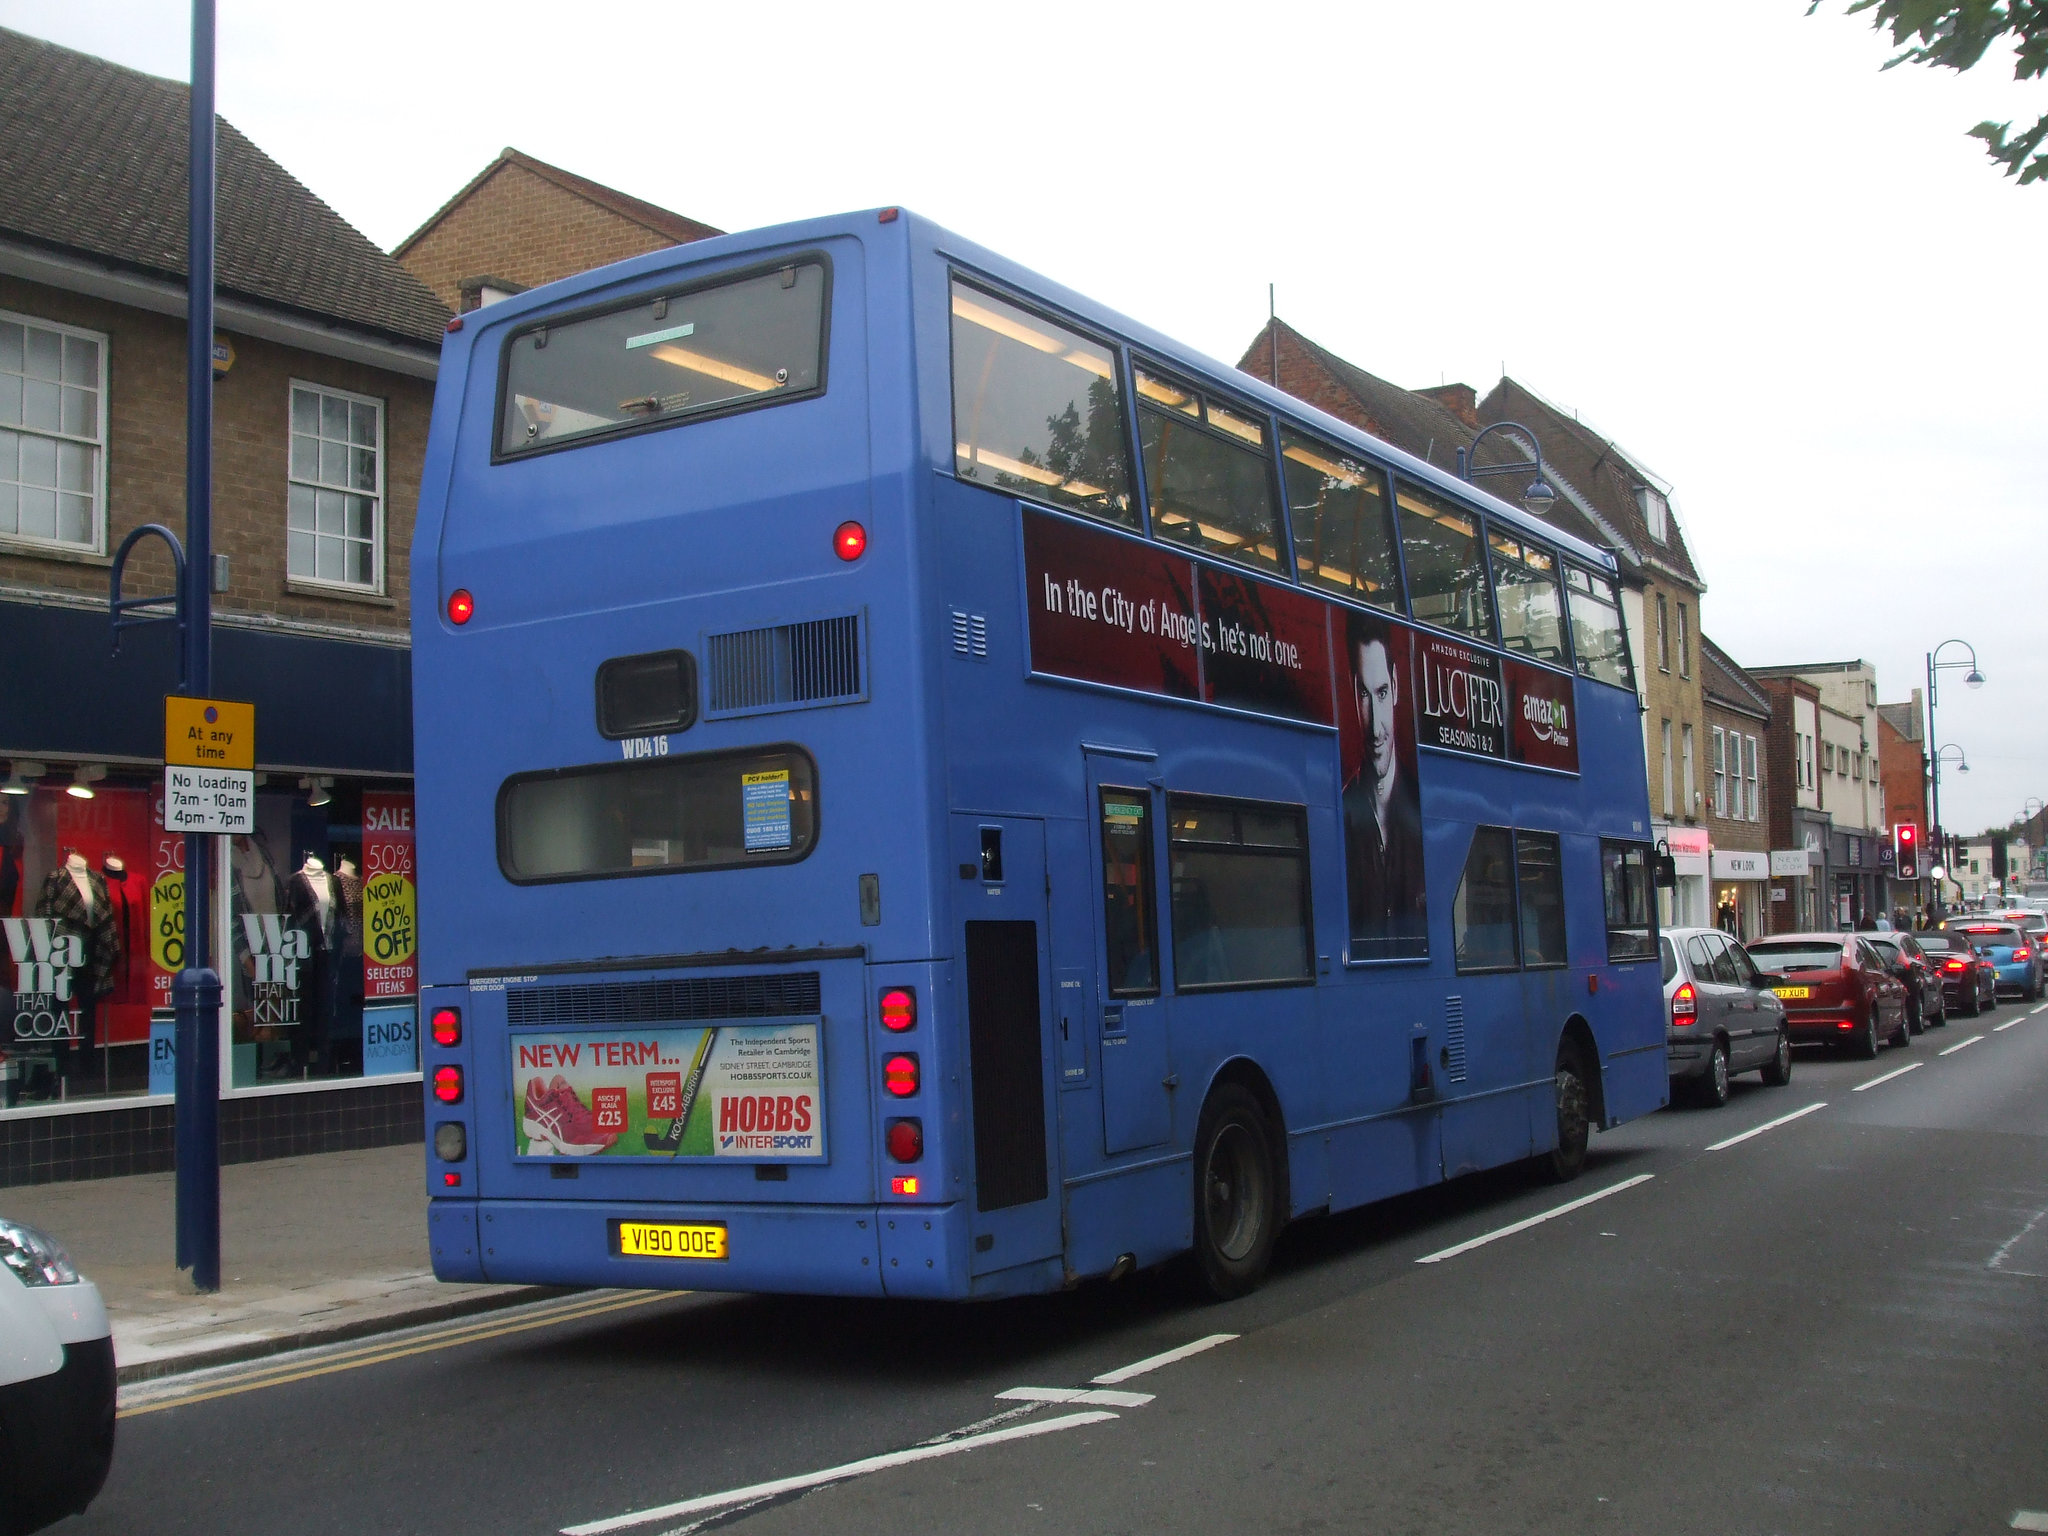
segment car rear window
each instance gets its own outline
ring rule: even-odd
[[[1960,944],[1952,944],[1949,935],[1935,933],[1928,933],[1920,936],[1916,941],[1921,950],[1927,952],[1946,952],[1963,948]]]
[[[1978,947],[1991,946],[2000,947],[2017,945],[2021,939],[2020,930],[2007,925],[1969,925],[1960,930],[1968,935],[1971,942]]]
[[[1887,962],[1896,961],[1899,957],[1900,952],[1896,943],[1886,940],[1873,938],[1868,941],[1873,949]]]
[[[1784,974],[1791,971],[1835,968],[1842,963],[1843,949],[1840,944],[1809,941],[1761,941],[1747,946],[1750,957],[1760,970],[1770,974]]]

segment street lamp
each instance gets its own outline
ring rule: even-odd
[[[1965,640],[1950,638],[1935,646],[1926,656],[1927,706],[1927,740],[1930,744],[1938,741],[1936,715],[1939,671],[1968,668],[1963,682],[1972,690],[1982,687],[1985,679],[1978,666],[1974,647]],[[1942,836],[1942,826],[1939,808],[1939,755],[1932,762],[1932,830],[1937,840]],[[1959,645],[1969,652],[1969,661],[1940,661],[1941,652],[1951,645]],[[1968,772],[1965,762],[1960,771]]]
[[[1522,494],[1522,504],[1534,515],[1543,516],[1557,500],[1557,492],[1543,476],[1540,444],[1531,430],[1517,423],[1503,421],[1491,424],[1481,430],[1467,447],[1457,450],[1456,460],[1458,476],[1472,482],[1483,476],[1531,472],[1534,476]],[[1498,430],[1519,435],[1528,445],[1530,458],[1496,465],[1479,466],[1476,461],[1477,449],[1488,435]]]
[[[1964,773],[1970,771],[1963,748],[1950,742],[1930,755],[1932,798],[1931,807],[1936,830],[1936,844],[1938,862],[1950,864],[1946,837],[1940,830],[1939,793],[1941,765],[1951,751],[1957,756],[1957,771]],[[1939,890],[1937,885],[1936,898],[1939,906]]]

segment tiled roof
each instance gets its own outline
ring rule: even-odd
[[[1758,711],[1768,717],[1771,712],[1770,696],[1762,686],[1745,672],[1724,650],[1703,634],[1701,638],[1702,685],[1708,695],[1733,707]]]
[[[1877,712],[1892,728],[1908,741],[1919,741],[1923,739],[1923,717],[1919,706],[1911,701],[1891,704],[1879,704]]]
[[[1681,580],[1703,591],[1704,583],[1692,561],[1676,515],[1666,517],[1666,539],[1654,540],[1636,498],[1636,488],[1647,484],[1661,491],[1653,476],[1641,469],[1613,442],[1511,378],[1504,377],[1478,406],[1483,421],[1512,420],[1528,427],[1541,438],[1544,460],[1589,501],[1597,515],[1620,533],[1631,548],[1622,552],[1625,562],[1632,554],[1638,563],[1663,565]]]
[[[507,166],[517,166],[679,245],[725,233],[721,230],[621,192],[508,147],[395,248],[394,255],[402,259],[406,252],[494,175]]]
[[[188,274],[187,212],[189,88],[160,78],[0,28],[0,238],[13,238],[182,282]],[[348,223],[225,120],[217,120],[216,291],[436,348],[450,314],[424,285]]]

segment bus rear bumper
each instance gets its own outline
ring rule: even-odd
[[[961,1205],[856,1206],[692,1204],[637,1205],[629,1202],[485,1200],[430,1202],[435,1272],[441,1280],[577,1286],[853,1295],[944,1297],[969,1295],[967,1210]],[[625,1257],[614,1251],[613,1224],[620,1220],[672,1223],[717,1223],[725,1226],[727,1257],[721,1260]],[[471,1253],[437,1239],[472,1222],[477,1236]]]

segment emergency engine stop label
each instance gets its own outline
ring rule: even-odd
[[[825,1154],[819,1020],[758,1024],[517,1033],[511,1039],[517,1156],[770,1161],[822,1159]]]

